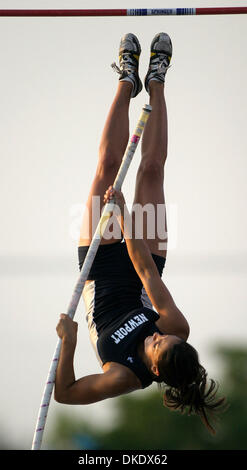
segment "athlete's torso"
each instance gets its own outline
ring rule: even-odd
[[[111,362],[117,363],[129,368],[137,376],[141,383],[143,389],[152,383],[152,377],[148,369],[142,360],[139,354],[139,349],[140,343],[144,342],[145,338],[152,335],[156,332],[163,333],[157,328],[155,321],[159,320],[159,314],[148,308],[143,307],[139,309],[136,309],[120,318],[118,318],[102,332],[97,341],[97,350],[103,366]]]
[[[122,367],[126,367],[134,373],[139,380],[143,388],[151,384],[152,378],[145,365],[138,354],[138,346],[146,337],[151,335],[156,331],[160,332],[156,324],[160,316],[155,312],[129,257],[125,243],[115,243],[110,245],[101,245],[99,249],[88,277],[89,282],[84,286],[83,294],[90,337],[91,341],[100,364],[104,371],[113,363]],[[156,255],[152,255],[161,276],[165,262],[165,259]],[[86,255],[88,247],[79,247],[79,260],[81,266]]]

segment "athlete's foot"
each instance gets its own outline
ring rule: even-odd
[[[141,52],[141,48],[138,40],[136,36],[132,33],[128,33],[121,39],[119,51],[119,68],[114,62],[112,65],[113,69],[117,71],[120,75],[119,80],[122,81],[126,81],[132,84],[132,90],[131,97],[135,97],[139,94],[142,89],[142,83],[140,79],[138,71],[139,65],[139,57]]]
[[[165,33],[158,33],[154,38],[151,44],[150,60],[149,64],[149,68],[147,74],[145,78],[145,87],[149,94],[150,92],[149,88],[154,81],[160,83],[164,84],[167,71],[170,66],[170,62],[172,55],[172,43],[170,37]]]

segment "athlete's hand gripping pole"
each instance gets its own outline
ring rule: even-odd
[[[112,213],[114,206],[114,202],[108,202],[103,209],[102,214],[93,237],[81,270],[81,272],[73,293],[71,301],[68,307],[67,314],[71,319],[73,319],[86,281],[95,257],[108,220]],[[59,360],[61,345],[61,340],[59,337],[52,360],[49,371],[41,402],[32,445],[32,450],[39,450],[41,447],[43,434],[50,401],[54,385],[58,361]],[[144,105],[142,112],[133,135],[128,145],[118,172],[114,182],[113,187],[120,190],[141,136],[146,123],[152,108],[148,105]]]

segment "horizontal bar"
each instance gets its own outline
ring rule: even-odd
[[[215,7],[211,8],[181,8],[159,9],[97,9],[73,10],[65,9],[67,10],[55,9],[31,10],[24,10],[8,9],[0,10],[0,17],[79,17],[102,16],[168,16],[173,15],[177,16],[186,15],[215,15],[238,14],[247,14],[247,7]]]

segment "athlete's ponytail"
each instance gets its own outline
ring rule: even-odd
[[[176,344],[167,352],[161,357],[158,363],[159,374],[158,381],[160,386],[164,388],[163,401],[164,405],[172,410],[177,410],[183,413],[186,411],[190,414],[196,414],[200,417],[207,428],[211,433],[215,434],[215,430],[208,419],[225,408],[225,398],[215,398],[218,390],[218,384],[211,378],[208,384],[207,379],[207,373],[203,366],[200,365],[197,351],[191,345],[184,341],[180,343]]]

